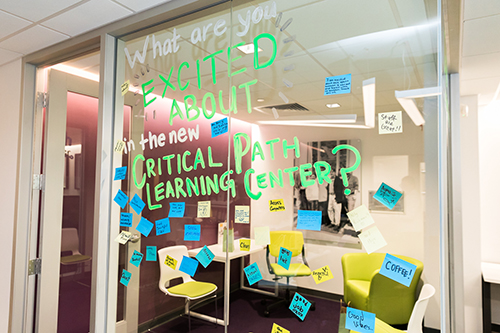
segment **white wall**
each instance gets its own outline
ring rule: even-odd
[[[497,150],[500,146],[500,103],[497,103],[490,106],[483,106],[479,108],[478,126],[479,130],[479,174],[480,196],[480,220],[478,215],[475,222],[480,221],[481,234],[481,260],[485,262],[500,263],[500,243],[498,239],[500,232],[499,214],[498,213],[500,181],[500,155]],[[496,285],[492,285],[491,291],[492,295],[492,322],[500,324],[500,286]]]
[[[342,139],[361,139],[361,177],[362,203],[368,206],[368,191],[377,189],[383,179],[374,173],[374,160],[380,160],[380,156],[408,156],[408,177],[389,185],[405,192],[405,214],[387,213],[372,213],[375,222],[388,244],[379,251],[405,255],[424,261],[423,281],[428,282],[426,272],[430,273],[430,269],[437,266],[439,276],[439,248],[430,248],[424,241],[424,211],[423,178],[424,174],[420,172],[420,166],[424,159],[424,133],[420,128],[413,125],[405,116],[404,134],[379,135],[377,129],[367,130],[328,128],[261,126],[254,131],[253,139],[261,142],[267,155],[264,142],[277,137],[291,141],[295,134],[301,142]],[[293,191],[286,177],[284,188],[263,189],[261,198],[257,201],[252,200],[251,219],[252,227],[269,225],[271,230],[291,229],[293,218]],[[341,258],[344,253],[360,251],[351,248],[306,244],[307,258],[311,267],[315,269],[328,264],[334,275],[332,280],[316,285],[312,278],[297,278],[293,283],[299,286],[337,294],[343,294],[343,281],[341,263]],[[251,165],[257,172],[253,175],[252,189],[257,189],[255,176],[261,172],[272,171],[293,166],[293,158],[284,159],[281,147],[275,151],[276,159],[271,161],[269,155],[264,162],[259,159]],[[269,213],[268,207],[268,199],[285,199],[286,211]],[[265,279],[272,280],[268,273],[264,255],[254,257],[262,271]],[[439,328],[439,311],[434,311],[427,314],[430,319],[429,327]],[[439,296],[439,284],[433,281],[435,287]],[[391,166],[387,165],[387,173],[391,173]],[[439,309],[438,296],[434,301]],[[424,256],[426,251],[434,255]],[[400,174],[400,169],[392,172]],[[438,220],[429,223],[438,224]]]
[[[2,240],[0,243],[0,252],[3,254],[0,257],[0,265],[2,272],[0,275],[0,300],[0,332],[8,332],[10,300],[11,275],[13,247],[15,202],[18,147],[18,139],[20,120],[21,76],[21,59],[16,61],[0,66],[0,99],[1,103],[0,138],[0,154],[1,158],[0,167],[1,186],[0,197],[0,203],[2,234]]]

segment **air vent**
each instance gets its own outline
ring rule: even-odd
[[[281,114],[288,112],[294,113],[301,112],[309,112],[309,109],[297,103],[288,103],[290,104],[270,105],[268,106],[256,107],[257,110],[266,113],[272,113],[272,109],[275,108]]]

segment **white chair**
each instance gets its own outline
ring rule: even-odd
[[[191,315],[190,304],[191,300],[195,300],[204,298],[210,295],[215,298],[215,309],[216,313],[215,317],[217,317],[217,296],[216,292],[217,288],[216,284],[195,281],[191,276],[179,270],[183,257],[184,256],[189,257],[187,247],[183,245],[168,247],[158,250],[158,257],[160,269],[159,289],[167,295],[175,297],[180,297],[185,298],[185,314],[188,314],[189,332],[191,329]],[[167,255],[177,260],[177,266],[175,270],[165,264],[164,262]],[[204,315],[194,313],[192,315],[202,319],[213,321],[217,324],[217,319]],[[183,283],[177,285],[169,288],[171,279],[182,278]]]
[[[422,333],[422,327],[423,319],[429,299],[435,294],[435,288],[429,284],[425,284],[422,288],[418,299],[415,304],[411,314],[407,328],[407,333]],[[406,331],[399,330],[394,328],[376,317],[375,328],[375,333],[400,333]]]

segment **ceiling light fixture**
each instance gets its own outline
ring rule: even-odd
[[[424,125],[425,121],[415,102],[414,98],[422,98],[436,96],[441,94],[440,87],[431,87],[429,88],[425,88],[417,89],[402,91],[395,91],[395,96],[398,101],[408,115],[412,120],[416,126]]]
[[[363,99],[364,111],[365,125],[370,128],[375,128],[375,77],[368,79],[363,81],[363,89],[362,87]]]
[[[260,98],[256,100],[258,101],[256,102],[262,102],[266,101],[262,98]]]
[[[331,108],[337,108],[341,106],[340,104],[336,103],[332,103],[330,104],[326,104],[326,107]]]
[[[238,49],[242,52],[246,54],[249,54],[254,53],[254,45],[253,43],[249,43],[238,47],[236,48]],[[258,51],[259,52],[263,51],[259,46]]]

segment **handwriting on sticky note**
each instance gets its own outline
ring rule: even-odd
[[[130,81],[128,80],[124,82],[121,86],[121,93],[123,97],[129,90],[130,85]]]
[[[348,307],[347,306],[345,328],[351,330],[361,333],[373,333],[375,330],[375,315],[376,314]]]
[[[185,212],[185,202],[171,202],[170,205],[169,217],[178,218],[183,217]]]
[[[372,227],[373,228],[366,229],[361,233],[358,236],[366,250],[368,254],[374,252],[383,247],[387,245],[385,240],[379,230],[376,226]]]
[[[297,293],[296,292],[291,303],[289,309],[303,321],[308,312],[311,305],[309,301],[299,294]]]
[[[200,218],[207,218],[211,217],[211,202],[209,201],[200,201],[198,202],[197,217]]]
[[[297,228],[298,229],[320,231],[321,231],[321,225],[322,213],[321,211],[299,210],[298,209]]]
[[[156,234],[157,236],[162,235],[168,233],[170,233],[171,229],[170,226],[170,222],[169,218],[163,218],[165,219],[156,220],[155,224],[156,226]]]
[[[120,153],[122,153],[125,147],[125,142],[121,140],[118,140],[114,148],[114,151]]]
[[[265,245],[270,244],[270,228],[267,226],[263,227],[255,227],[254,230],[255,244],[258,245]]]
[[[330,280],[333,278],[333,275],[328,265],[327,265],[313,271],[312,274],[313,277],[316,283],[317,284]]]
[[[134,251],[131,257],[130,262],[132,264],[138,268],[143,258],[143,254],[135,250]]]
[[[121,214],[120,212],[120,226],[127,227],[132,227],[132,223],[133,215],[132,213],[126,213],[122,212]]]
[[[239,242],[240,246],[240,250],[243,251],[250,251],[251,241],[250,239],[240,239]]]
[[[127,166],[123,166],[125,167],[120,167],[115,169],[115,175],[114,180],[121,180],[125,179],[127,172]]]
[[[128,197],[121,189],[118,189],[117,193],[114,198],[114,201],[123,209],[127,203],[129,198]]]
[[[177,265],[177,260],[174,258],[168,255],[167,255],[165,259],[164,264],[173,269],[174,270],[176,269]]]
[[[277,199],[273,200],[269,200],[269,206],[270,212],[284,211],[285,209],[285,207],[283,199]]]
[[[252,285],[261,280],[262,280],[262,276],[259,268],[256,262],[254,262],[254,263],[244,268],[244,271],[248,281],[250,285]]]
[[[249,216],[249,206],[241,205],[236,205],[235,208],[235,222],[238,223],[250,223]]]
[[[373,198],[377,200],[387,207],[388,208],[392,210],[400,198],[401,198],[402,194],[384,183],[382,183],[377,191],[374,195]]]
[[[139,197],[136,193],[130,202],[130,204],[129,204],[138,215],[141,214],[141,213],[145,206],[145,204],[140,197]]]
[[[213,138],[228,132],[228,118],[224,118],[220,120],[212,123],[211,124],[211,137]]]
[[[292,256],[292,252],[286,248],[280,247],[280,250],[278,260],[278,264],[287,270],[288,270],[290,265]]]
[[[396,111],[392,112],[380,113],[378,114],[379,134],[403,133],[402,118],[402,111]]]
[[[128,285],[130,281],[131,277],[132,274],[124,269],[123,269],[120,281],[120,283],[126,286],[128,286]]]
[[[351,93],[351,74],[344,74],[346,75],[341,75],[329,77],[326,77],[325,80],[324,95],[326,96],[331,95]]]
[[[215,256],[211,250],[205,245],[196,256],[196,258],[205,268],[211,263]]]
[[[271,333],[290,333],[290,331],[280,326],[275,323],[273,323],[273,325]]]
[[[141,219],[138,225],[137,224],[136,230],[137,230],[146,237],[148,237],[154,225],[154,224],[143,217],[141,217]]]
[[[198,261],[194,259],[189,257],[183,256],[183,258],[180,265],[179,270],[193,277],[195,275],[198,265]]]
[[[121,244],[126,244],[127,241],[132,237],[132,233],[131,233],[127,231],[122,231],[115,239],[115,240],[113,241],[118,242]]]
[[[417,266],[404,260],[390,254],[386,254],[384,260],[380,269],[380,274],[385,276],[397,282],[409,287],[413,279]]]
[[[184,236],[184,240],[187,241],[200,241],[201,233],[201,225],[185,225],[184,231],[185,230]]]
[[[370,214],[370,213],[366,206],[362,205],[360,205],[360,206],[347,213],[347,215],[355,230],[358,231],[374,223],[376,223],[375,222]]]
[[[146,249],[146,261],[156,261],[157,259],[157,255],[156,257],[157,251],[157,247],[155,246],[147,246]]]

